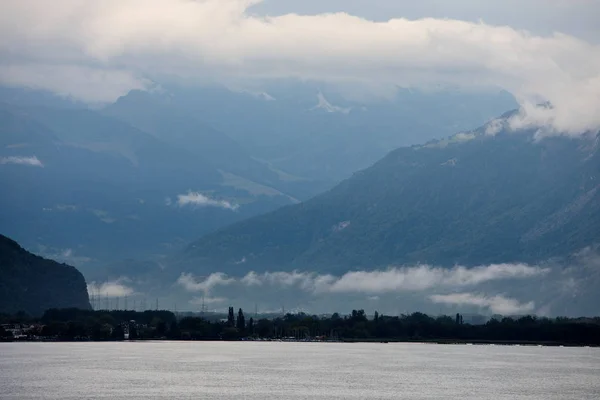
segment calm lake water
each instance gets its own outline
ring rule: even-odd
[[[600,399],[600,349],[410,344],[353,344],[225,342],[133,342],[129,343],[0,343],[0,399],[85,399],[108,398],[137,399],[494,399]]]

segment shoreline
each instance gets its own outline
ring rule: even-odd
[[[264,339],[232,340],[212,339],[188,340],[160,338],[111,340],[69,339],[56,339],[48,338],[46,339],[22,339],[0,340],[0,343],[96,343],[149,342],[253,342],[302,343],[345,344],[361,343],[380,344],[420,344],[443,345],[463,345],[486,346],[539,347],[559,347],[582,348],[600,348],[599,344],[582,344],[558,342],[521,341],[517,340],[513,341],[440,339],[358,339],[320,340]]]

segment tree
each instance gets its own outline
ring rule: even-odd
[[[249,319],[248,328],[247,326],[248,334],[251,336],[253,336],[255,332],[254,331],[254,321],[252,317]]]
[[[229,307],[228,314],[227,324],[229,327],[233,327],[235,326],[235,322],[234,309],[233,307]]]
[[[378,322],[379,318],[379,313],[376,311],[375,310],[374,317],[374,321],[377,322]]]
[[[11,338],[12,336],[12,332],[8,331],[6,331],[1,325],[0,328],[0,339],[4,339]]]
[[[238,314],[236,326],[240,334],[243,334],[245,331],[246,326],[245,325],[245,318],[243,312],[244,311],[240,308],[238,312]]]
[[[134,340],[138,339],[139,335],[138,336],[138,331],[136,323],[129,323],[129,338],[130,340]]]
[[[364,310],[353,310],[351,315],[351,319],[354,321],[366,321],[367,319],[366,315]]]
[[[255,330],[259,337],[265,338],[269,338],[275,336],[274,333],[274,324],[272,320],[266,319],[262,319],[257,322],[257,325],[255,329]]]
[[[169,331],[169,338],[172,339],[179,339],[181,336],[181,332],[179,328],[178,324],[176,320],[175,320],[171,322],[171,323]]]
[[[124,332],[123,327],[119,324],[115,327],[114,328],[112,333],[112,337],[117,340],[123,340],[124,338]]]
[[[167,325],[164,321],[160,320],[156,326],[156,335],[159,337],[163,337],[166,335],[167,329]]]

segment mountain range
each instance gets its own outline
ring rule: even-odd
[[[334,186],[336,181],[371,163],[402,143],[413,143],[422,134],[432,138],[452,128],[446,126],[450,120],[461,125],[484,120],[515,100],[503,93],[475,94],[447,90],[429,93],[399,89],[396,98],[364,106],[357,102],[345,101],[333,92],[310,83],[290,83],[269,88],[271,94],[232,90],[221,87],[186,88],[174,85],[148,92],[134,91],[103,107],[94,108],[38,90],[0,88],[0,182],[5,189],[0,196],[0,228],[25,246],[43,255],[74,264],[87,271],[97,271],[96,267],[129,259],[160,260],[201,236],[238,221],[308,199]],[[436,112],[441,118],[428,118],[413,111],[415,104],[427,104],[449,110]]]
[[[491,95],[477,107],[466,93],[399,90],[395,99],[362,105],[310,84],[254,93],[218,88],[185,89],[170,87],[147,92],[134,91],[105,107],[95,109],[28,91],[0,90],[0,181],[5,189],[0,196],[0,228],[37,254],[76,265],[88,279],[91,296],[129,296],[140,304],[148,296],[190,307],[256,302],[264,312],[278,302],[332,312],[342,306],[364,307],[364,301],[388,313],[400,301],[404,310],[454,312],[468,306],[497,313],[594,314],[600,274],[597,238],[600,234],[599,135],[592,132],[577,138],[537,129],[513,129],[511,123],[520,111],[509,112],[484,124],[488,111],[504,102],[503,95]],[[428,115],[423,111],[426,106],[443,108]]]
[[[420,89],[398,88],[384,96],[373,98],[349,97],[319,82],[279,81],[275,83],[265,83],[260,90],[253,91],[213,86],[197,86],[165,85],[152,92],[133,91],[106,108],[105,112],[129,122],[140,128],[185,144],[193,137],[168,127],[194,126],[193,120],[199,121],[221,132],[225,132],[253,157],[293,176],[327,183],[329,188],[356,171],[368,167],[393,149],[447,136],[477,126],[518,105],[509,93],[501,91],[472,92],[449,88]],[[203,145],[199,140],[193,147],[201,149]],[[310,196],[322,191],[324,187],[320,186],[318,191],[311,191]]]

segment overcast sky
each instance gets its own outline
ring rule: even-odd
[[[314,14],[333,12],[345,12],[378,21],[384,21],[393,18],[403,18],[416,19],[429,17],[434,18],[446,18],[477,22],[481,20],[494,25],[507,25],[515,28],[528,30],[536,34],[546,35],[558,31],[579,37],[595,43],[600,43],[600,0],[267,0],[255,6],[251,10],[259,14],[278,15],[289,13]]]
[[[594,0],[429,0],[411,1],[389,0],[191,0],[1,0],[0,5],[0,84],[43,88],[89,102],[111,102],[131,89],[152,87],[152,82],[168,76],[209,83],[242,83],[277,78],[311,79],[358,87],[366,91],[386,93],[386,89],[395,85],[412,86],[439,84],[501,88],[512,92],[527,112],[524,123],[544,124],[558,131],[573,134],[600,128],[600,50],[598,32],[599,2]],[[533,105],[545,101],[552,102],[554,109],[536,109]]]

